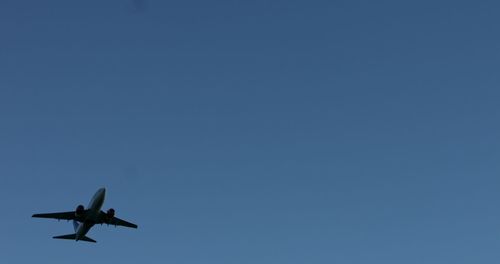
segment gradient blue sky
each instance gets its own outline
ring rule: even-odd
[[[499,136],[500,4],[496,1],[200,1],[116,0],[65,1],[1,0],[0,5],[0,206],[3,213],[0,228],[0,263],[58,263],[295,264],[356,264],[377,263],[390,264],[497,263],[500,258],[500,145]],[[89,234],[98,244],[53,240],[50,236],[72,233],[71,223],[29,218],[32,213],[71,210],[81,203],[86,205],[97,188],[107,186],[106,208],[115,207],[118,216],[139,224],[139,230],[96,227]]]

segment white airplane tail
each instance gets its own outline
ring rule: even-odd
[[[57,239],[61,239],[76,240],[76,233],[78,229],[80,224],[75,220],[73,220],[73,225],[75,232],[74,234],[63,235],[59,236],[55,236],[52,238]],[[96,243],[96,241],[91,238],[87,237],[88,236],[84,236],[77,239],[79,240]]]
[[[79,225],[79,223],[75,220],[73,220],[73,225],[75,233],[77,232]]]

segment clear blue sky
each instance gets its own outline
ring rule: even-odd
[[[498,263],[500,256],[500,103],[499,1],[209,1],[109,0],[69,1],[1,0],[0,5],[0,205],[2,212],[0,230],[0,263],[62,263],[289,264],[355,264],[378,263],[389,264]],[[51,236],[72,233],[71,223],[31,218],[32,213],[71,210],[81,203],[85,205],[96,190],[104,185],[108,189],[105,208],[114,207],[118,216],[139,224],[139,230],[96,227],[89,234],[98,244],[53,240]]]

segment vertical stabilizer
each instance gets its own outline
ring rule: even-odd
[[[79,223],[75,220],[73,220],[73,225],[75,233],[77,232],[79,225]]]

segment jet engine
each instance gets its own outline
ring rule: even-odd
[[[107,211],[106,215],[108,219],[112,219],[115,215],[115,210],[112,208],[111,208],[108,210]]]
[[[84,213],[85,210],[83,205],[78,205],[75,211],[75,216],[77,217],[81,217],[85,214]]]

